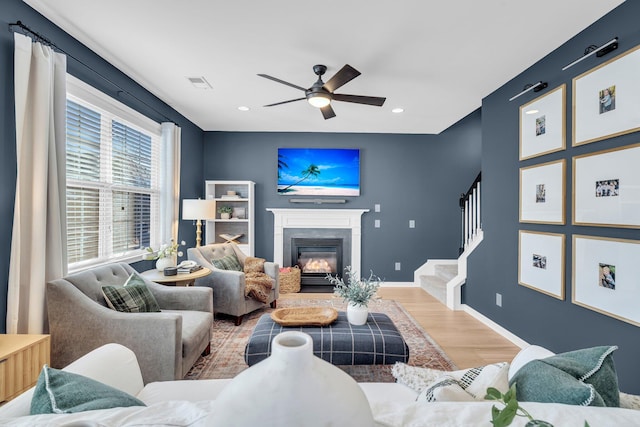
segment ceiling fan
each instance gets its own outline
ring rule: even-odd
[[[336,115],[331,105],[331,100],[378,106],[382,106],[387,98],[381,97],[376,97],[355,95],[339,94],[334,93],[334,91],[355,78],[362,73],[347,64],[325,83],[322,81],[322,77],[328,68],[324,65],[313,65],[313,72],[318,76],[318,80],[308,89],[265,74],[259,74],[257,75],[300,90],[306,93],[304,97],[294,99],[267,105],[264,107],[269,107],[288,103],[306,99],[311,105],[320,109],[325,120],[335,117]]]

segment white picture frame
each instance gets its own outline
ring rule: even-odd
[[[629,228],[640,228],[640,175],[638,171],[640,163],[640,143],[628,146],[619,147],[573,157],[573,203],[572,224],[577,225]]]
[[[637,304],[640,299],[640,262],[640,241],[636,240],[607,238],[581,235],[573,235],[572,290],[572,303],[640,327],[640,311]]]
[[[561,300],[565,300],[565,264],[564,260],[565,246],[565,234],[519,230],[518,283],[521,285]]]
[[[565,188],[566,160],[563,159],[526,167],[520,168],[520,197],[519,222],[524,223],[535,223],[565,225],[565,200],[566,192]]]
[[[586,144],[624,134],[640,131],[640,112],[637,107],[640,97],[640,45],[578,76],[573,79],[573,146]],[[608,95],[609,107],[604,107]]]
[[[520,107],[520,149],[519,160],[523,160],[566,149],[566,120],[565,116],[566,106],[566,84],[562,85]]]

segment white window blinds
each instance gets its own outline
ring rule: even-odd
[[[159,182],[160,142],[160,125],[142,116],[103,94],[78,82],[69,86],[67,100],[67,234],[69,271],[91,265],[138,256],[145,247],[155,245],[159,238],[157,227],[152,225],[158,223],[160,194]]]

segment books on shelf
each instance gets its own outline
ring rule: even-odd
[[[200,265],[194,265],[196,266],[188,267],[179,267],[177,271],[178,274],[187,274],[192,273],[196,271],[201,270],[203,267]]]
[[[220,199],[240,199],[240,196],[238,195],[221,195]]]

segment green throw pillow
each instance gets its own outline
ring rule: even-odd
[[[143,279],[135,272],[130,275],[127,281],[123,286],[102,286],[102,292],[109,307],[117,311],[124,312],[159,312],[161,311],[156,299],[147,287]]]
[[[134,406],[146,406],[142,401],[122,391],[97,381],[81,375],[55,369],[44,365],[34,390],[30,410],[30,415],[45,414],[60,414],[73,413],[92,410]]]
[[[527,401],[549,403],[561,403],[588,406],[596,406],[619,407],[619,391],[617,375],[612,355],[618,346],[600,346],[560,354],[527,363],[517,371],[508,384],[516,383],[518,401]]]
[[[212,265],[219,269],[225,270],[242,271],[243,269],[238,260],[235,254],[230,254],[232,255],[227,255],[221,258],[213,259],[211,260]]]

